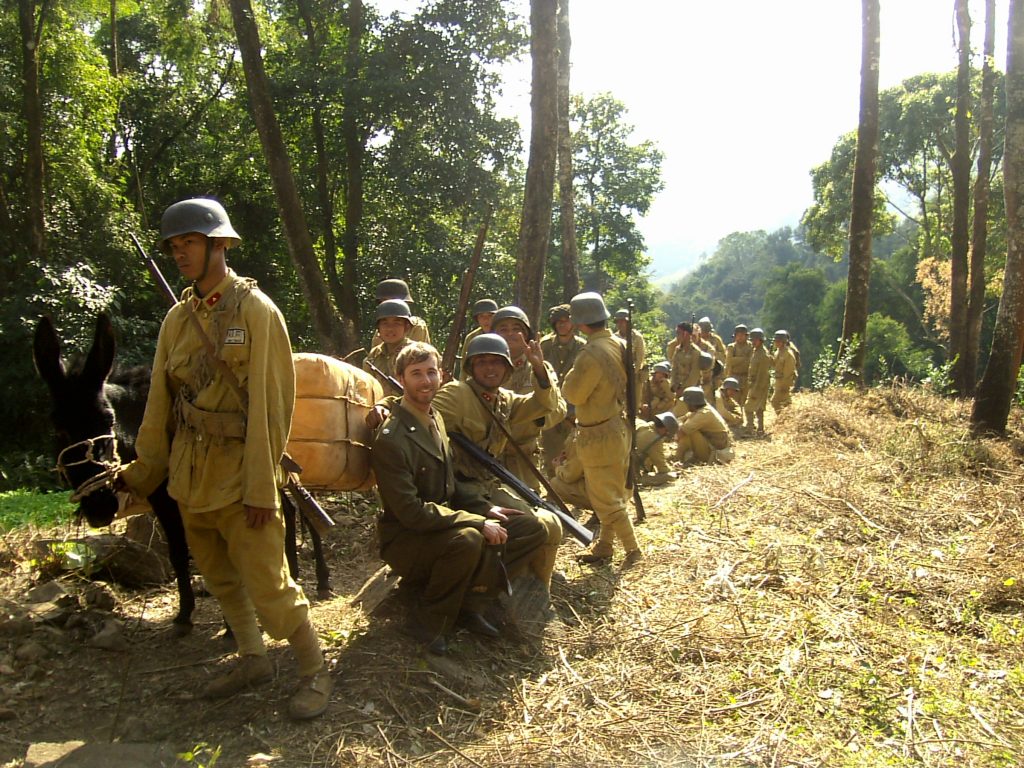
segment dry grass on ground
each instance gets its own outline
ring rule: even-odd
[[[119,655],[86,647],[63,632],[36,630],[53,655],[29,673],[8,659],[0,691],[19,719],[0,724],[0,760],[17,760],[30,740],[168,740],[183,751],[201,743],[222,748],[217,766],[267,765],[440,766],[1013,766],[1024,760],[1024,537],[1020,423],[1009,440],[971,441],[966,432],[966,407],[913,389],[799,395],[792,409],[770,424],[771,440],[742,442],[732,466],[692,468],[669,487],[645,492],[649,521],[638,529],[647,558],[634,571],[580,569],[571,558],[579,550],[567,543],[559,564],[567,579],[554,592],[558,616],[539,643],[514,636],[491,644],[461,635],[447,661],[425,658],[396,628],[403,608],[393,599],[369,619],[347,603],[376,565],[370,545],[371,512],[364,507],[337,508],[342,525],[331,539],[334,599],[316,604],[313,616],[328,644],[338,690],[327,715],[313,724],[293,725],[281,713],[294,670],[284,648],[271,652],[281,671],[272,688],[215,705],[192,696],[215,667],[217,611],[205,600],[196,633],[184,642],[162,635],[174,601],[166,589],[146,595],[122,593],[120,609],[133,644]],[[33,576],[21,568],[25,537],[8,537],[4,594],[19,595]],[[210,765],[207,750],[194,763]]]

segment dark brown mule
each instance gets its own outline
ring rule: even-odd
[[[45,317],[38,323],[34,338],[33,355],[36,367],[49,389],[53,406],[51,416],[56,435],[59,469],[65,481],[75,492],[71,498],[80,502],[78,513],[94,528],[109,525],[117,514],[118,502],[110,482],[114,467],[121,461],[128,462],[135,456],[134,441],[141,423],[149,388],[150,370],[143,366],[111,374],[116,350],[113,329],[108,316],[99,314],[93,344],[83,363],[68,369],[61,356],[61,344],[51,320]],[[192,630],[191,615],[196,604],[188,566],[189,554],[178,504],[168,495],[166,479],[148,500],[165,533],[179,596],[179,610],[173,621],[176,634],[185,635]],[[286,526],[286,550],[290,573],[298,578],[295,508],[283,492],[281,496]],[[314,550],[318,594],[322,597],[330,593],[329,574],[323,555],[320,537],[315,531],[307,527]]]

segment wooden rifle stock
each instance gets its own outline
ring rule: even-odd
[[[299,482],[297,477],[303,469],[285,452],[281,458],[280,463],[285,472],[287,480],[285,487],[292,492],[295,501],[304,517],[315,530],[322,536],[331,528],[335,526],[335,522]],[[229,385],[234,393],[244,414],[248,414],[248,396],[225,361],[216,354],[216,347],[204,330],[195,313],[190,306],[187,313],[197,334],[203,343],[205,352]],[[144,249],[134,233],[128,234],[145,262],[154,281],[160,289],[171,308],[178,303],[178,299],[173,292],[155,261]]]
[[[441,369],[454,379],[454,366],[465,321],[465,316],[476,273],[480,263],[493,209],[489,206],[486,212],[485,217],[478,231],[474,248],[469,266],[464,274],[461,284],[459,301],[457,309],[441,361]]]

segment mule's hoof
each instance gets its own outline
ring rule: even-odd
[[[333,590],[329,587],[324,588],[317,588],[317,598],[324,601],[332,599],[334,596]]]
[[[174,621],[167,633],[169,635],[173,638],[178,639],[189,636],[193,630],[193,624],[190,622],[180,622]]]

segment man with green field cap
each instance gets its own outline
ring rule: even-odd
[[[643,558],[627,508],[629,493],[626,486],[630,445],[629,428],[624,413],[626,398],[626,374],[623,343],[613,336],[607,325],[610,315],[599,293],[585,292],[574,297],[570,303],[572,321],[588,340],[563,382],[562,392],[567,401],[574,406],[577,423],[576,447],[583,468],[586,492],[601,523],[600,535],[588,553],[580,558],[581,562],[597,565],[610,563],[614,550],[614,542],[618,539],[625,552],[623,567],[630,567]]]

